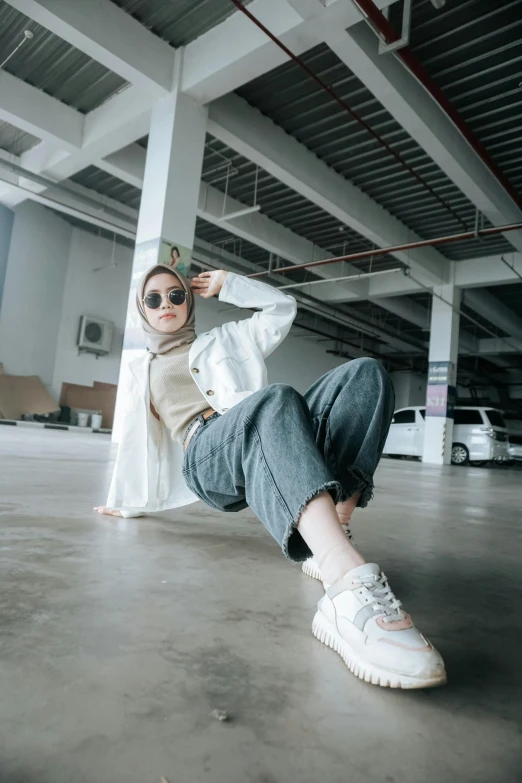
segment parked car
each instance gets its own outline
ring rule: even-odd
[[[514,462],[517,461],[522,461],[522,434],[515,434],[509,433],[509,453],[510,461]]]
[[[476,466],[492,461],[508,461],[510,457],[508,449],[508,436],[505,422],[501,411],[494,408],[459,406],[455,409],[451,460],[453,464],[458,465],[469,463]],[[397,410],[394,414],[383,453],[393,457],[402,455],[421,457],[423,452],[425,416],[426,409],[420,405]]]
[[[506,425],[508,430],[509,448],[509,456],[511,464],[522,460],[522,420],[518,419],[510,418],[506,420]]]

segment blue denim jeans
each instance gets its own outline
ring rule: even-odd
[[[200,417],[200,424],[190,440],[184,459],[183,473],[188,486],[206,504],[221,511],[236,512],[249,506],[280,545],[286,557],[299,563],[312,554],[296,528],[305,505],[318,494],[329,491],[335,503],[343,501],[360,491],[359,507],[366,506],[373,493],[373,476],[381,456],[394,409],[394,391],[389,376],[378,361],[368,358],[351,361],[332,370],[317,380],[303,396],[285,384],[272,384],[254,393],[223,415],[216,414],[205,421]]]

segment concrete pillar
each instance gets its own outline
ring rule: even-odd
[[[194,238],[207,124],[207,109],[182,93],[179,87],[179,57],[176,67],[178,73],[177,86],[173,93],[159,100],[152,111],[142,195],[140,207],[128,305],[113,436],[117,442],[124,400],[125,379],[128,364],[145,346],[135,303],[136,287],[145,270],[155,263],[167,263],[187,274],[189,268]]]
[[[451,284],[434,287],[432,307],[430,334],[429,361],[423,453],[422,461],[433,464],[450,464],[453,432],[453,416],[456,394],[456,377],[458,353],[459,327],[460,290]]]

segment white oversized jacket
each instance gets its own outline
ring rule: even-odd
[[[254,392],[267,385],[267,373],[264,360],[282,341],[288,333],[296,314],[296,302],[293,298],[264,283],[229,272],[219,295],[221,301],[245,308],[263,308],[249,319],[227,323],[197,337],[190,350],[189,365],[192,377],[211,408],[222,414]],[[198,499],[188,488],[182,475],[183,451],[164,424],[156,419],[150,411],[149,366],[152,354],[145,352],[129,363],[123,400],[124,408],[119,448],[107,502],[108,507],[119,510],[126,517],[188,505]]]

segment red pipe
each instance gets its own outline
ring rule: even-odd
[[[402,47],[395,52],[407,66],[412,73],[436,101],[498,181],[520,209],[522,209],[522,196],[511,184],[500,168],[496,164],[482,143],[465,121],[451,102],[408,47]],[[400,36],[389,21],[375,5],[373,0],[354,0],[389,44],[399,40]]]
[[[449,243],[499,234],[522,229],[522,222],[500,226],[488,227],[477,232],[471,231],[424,240],[419,240],[409,243],[353,253],[348,255],[342,256],[274,269],[248,275],[251,278],[262,277],[271,274],[278,274],[345,261],[353,261],[382,256],[387,254],[430,246],[436,246]]]
[[[467,230],[467,224],[455,211],[403,157],[400,153],[393,149],[387,141],[383,138],[329,86],[296,55],[289,49],[246,8],[242,4],[240,0],[231,0],[233,4],[259,28],[301,68],[348,113],[372,135],[402,166],[406,168],[415,179],[420,182],[441,205]]]

